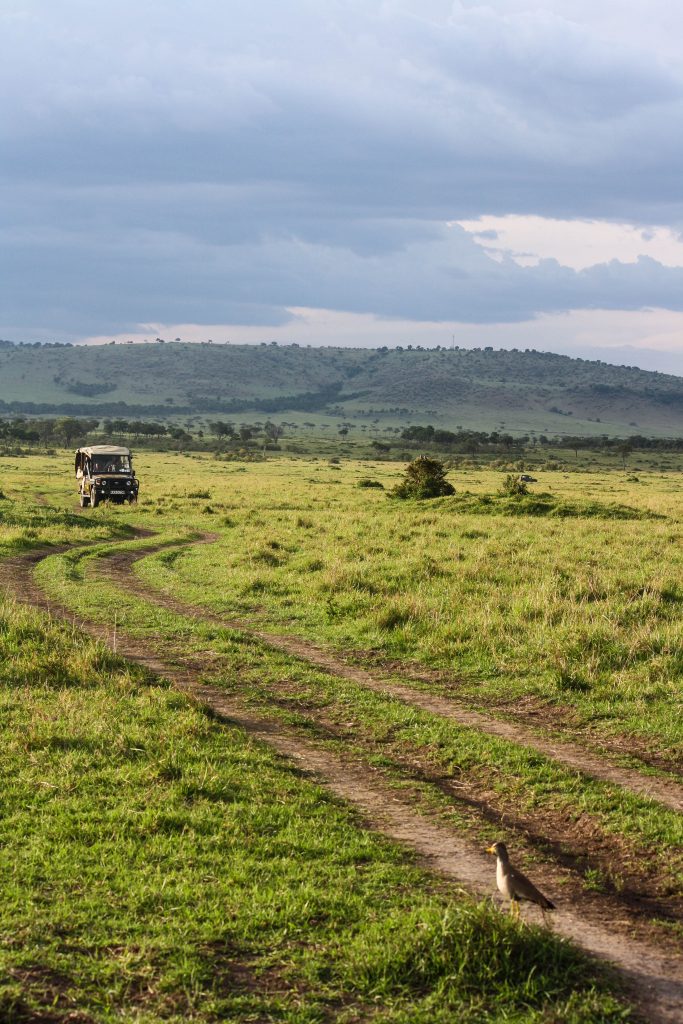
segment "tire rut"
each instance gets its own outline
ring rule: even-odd
[[[617,765],[574,744],[548,737],[541,737],[534,731],[519,724],[497,719],[467,708],[453,700],[428,693],[372,674],[365,669],[349,665],[316,646],[298,638],[283,636],[254,628],[241,620],[231,619],[174,598],[146,584],[132,573],[133,562],[159,550],[163,545],[151,545],[140,550],[119,552],[102,560],[99,571],[130,592],[184,616],[212,622],[225,628],[237,629],[276,649],[310,663],[334,675],[347,679],[373,691],[394,697],[422,710],[531,749],[573,770],[579,771],[600,781],[617,785],[633,793],[653,800],[677,812],[683,812],[683,785],[658,777],[644,775],[636,770]],[[196,543],[210,543],[215,535],[202,535]]]
[[[189,696],[210,709],[218,717],[245,730],[249,735],[263,742],[360,812],[367,826],[414,852],[425,868],[481,896],[491,896],[495,886],[491,860],[476,846],[443,824],[417,812],[411,803],[375,776],[372,769],[350,764],[330,751],[305,740],[278,723],[247,708],[236,698],[198,681],[196,673],[186,667],[170,663],[149,649],[148,644],[120,633],[116,639],[117,654],[166,679]],[[644,1019],[656,1024],[678,1024],[683,1013],[683,961],[647,942],[632,938],[620,930],[620,924],[628,928],[630,921],[619,922],[619,908],[605,900],[594,901],[602,907],[595,916],[590,913],[590,898],[574,909],[560,907],[553,916],[553,931],[575,942],[593,956],[606,961],[619,971]],[[41,559],[60,550],[53,548],[8,559],[0,565],[0,583],[15,600],[71,623],[75,616],[70,609],[50,600],[33,579],[32,569]],[[108,627],[85,620],[80,627],[92,637],[112,648],[116,642]]]

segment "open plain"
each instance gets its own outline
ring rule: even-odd
[[[68,455],[0,459],[0,545],[4,808],[0,856],[4,881],[1,1006],[8,1020],[465,1021],[596,1022],[629,1019],[676,1022],[683,1011],[683,818],[681,691],[683,624],[681,481],[679,473],[543,473],[528,496],[500,496],[501,473],[479,468],[452,472],[455,496],[420,502],[389,498],[402,473],[401,465],[306,458],[230,464],[201,454],[143,452],[135,464],[141,481],[140,505],[77,511]],[[546,928],[533,906],[518,924],[497,903],[494,866],[482,851],[496,839],[504,839],[518,863],[559,906]]]

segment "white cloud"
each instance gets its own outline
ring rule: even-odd
[[[507,255],[521,266],[535,266],[543,259],[555,259],[562,265],[578,270],[615,260],[625,263],[634,263],[643,255],[669,267],[683,267],[683,239],[677,230],[661,226],[645,227],[631,224],[592,220],[562,220],[544,217],[509,215],[502,217],[484,215],[473,220],[463,220],[458,222],[487,252],[500,258]]]

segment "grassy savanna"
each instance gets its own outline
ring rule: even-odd
[[[635,483],[620,474],[544,474],[533,490],[550,494],[544,514],[525,514],[526,503],[497,497],[502,474],[480,471],[453,473],[457,495],[427,503],[391,501],[383,490],[356,486],[368,475],[390,487],[402,475],[398,465],[278,461],[245,465],[224,464],[202,456],[144,455],[137,463],[142,482],[140,507],[103,509],[72,521],[95,532],[107,523],[118,532],[128,523],[151,526],[164,540],[189,530],[216,532],[215,543],[164,550],[138,563],[137,572],[156,587],[224,614],[369,656],[410,660],[447,671],[453,679],[443,687],[488,708],[530,698],[565,715],[562,728],[628,736],[674,760],[681,744],[680,693],[683,626],[681,479],[678,475],[644,475]],[[58,490],[60,502],[72,508],[68,475],[54,479],[54,460],[25,459],[8,479],[7,494],[29,495],[36,482]],[[88,589],[77,588],[86,603]]]
[[[634,575],[633,549],[647,553],[659,573],[662,547],[676,555],[674,509],[678,480],[669,478],[640,491],[616,478],[556,476],[544,483],[562,517],[517,514],[526,506],[496,496],[499,474],[477,474],[466,478],[471,494],[433,503],[393,502],[379,489],[356,486],[369,467],[283,462],[233,467],[206,458],[152,457],[142,479],[147,495],[134,518],[153,525],[170,545],[138,564],[142,576],[160,588],[252,623],[328,642],[361,658],[421,661],[450,670],[455,678],[430,685],[489,709],[498,703],[503,714],[530,700],[549,711],[551,724],[565,732],[608,731],[625,740],[626,754],[659,753],[672,763],[680,740],[679,679],[669,672],[679,654],[675,565],[664,579]],[[622,889],[633,885],[633,867],[646,862],[655,893],[681,892],[681,862],[669,854],[683,843],[679,816],[562,768],[535,753],[418,712],[255,645],[155,607],[97,577],[96,562],[105,548],[76,551],[43,562],[37,576],[53,596],[88,616],[150,639],[171,638],[180,654],[213,651],[223,659],[211,669],[221,685],[240,690],[271,710],[309,729],[312,713],[342,735],[339,743],[401,776],[421,758],[424,772],[453,775],[474,794],[483,794],[502,819],[525,825],[542,809],[549,839],[567,835],[564,853],[579,848],[582,878]],[[601,838],[600,856],[585,852],[571,822],[579,815]],[[634,628],[645,609],[648,615],[638,626],[648,650],[668,648],[658,665],[640,649],[629,661],[626,645],[635,645]],[[175,544],[187,529],[216,531],[217,541],[192,548]],[[628,546],[622,561],[597,568],[619,544]],[[618,594],[623,601],[613,624],[605,620],[605,609]],[[389,484],[399,471],[376,465],[370,470]],[[118,522],[131,514],[114,509],[103,512]],[[610,578],[610,592],[599,598],[594,589]],[[139,540],[127,546],[144,549],[150,541]]]
[[[528,855],[570,861],[577,820],[595,845],[571,869],[591,888],[629,889],[630,876],[646,869],[656,895],[680,896],[680,866],[669,854],[683,839],[676,814],[560,767],[552,759],[427,714],[269,649],[245,633],[228,631],[155,607],[96,574],[100,558],[129,524],[152,527],[169,546],[138,564],[142,578],[186,600],[269,629],[308,637],[363,660],[441,668],[447,675],[419,683],[503,712],[522,706],[549,709],[557,730],[623,739],[628,753],[659,753],[671,765],[680,736],[675,704],[680,698],[680,569],[679,478],[544,474],[536,489],[552,495],[541,515],[510,507],[496,495],[501,473],[452,474],[457,496],[428,503],[393,502],[378,488],[357,487],[365,476],[392,486],[401,474],[397,466],[310,461],[231,465],[200,457],[140,456],[141,504],[135,509],[102,508],[74,516],[68,456],[58,478],[53,459],[6,460],[2,510],[29,529],[20,546],[66,539],[98,543],[42,562],[37,576],[54,598],[174,652],[205,660],[205,676],[313,739],[370,765],[483,840],[495,829],[541,829]],[[10,707],[63,737],[44,745],[55,767],[40,763],[41,779],[75,761],[54,811],[82,796],[86,820],[103,770],[101,799],[117,821],[144,804],[146,814],[170,815],[177,826],[159,828],[171,878],[168,908],[142,867],[138,847],[125,843],[118,859],[113,838],[102,881],[78,885],[92,915],[83,914],[80,938],[56,940],[38,956],[36,946],[6,944],[14,966],[7,998],[18,1006],[56,994],[54,978],[71,978],[64,990],[98,1019],[122,1012],[137,1020],[232,1013],[235,1019],[359,1019],[380,1005],[379,1020],[562,1020],[610,1020],[597,997],[558,986],[536,932],[522,933],[536,965],[534,991],[516,954],[501,954],[512,974],[501,983],[477,975],[456,984],[452,968],[484,943],[498,962],[489,912],[443,895],[387,845],[358,832],[352,817],[240,734],[204,717],[182,698],[99,652],[74,651],[69,633],[32,624],[10,609],[3,636],[30,635],[24,644],[11,638]],[[225,805],[239,800],[200,799],[199,828],[184,786],[185,757],[236,786],[232,764],[247,765],[243,802],[254,812],[233,850],[237,885],[225,868]],[[138,916],[110,898],[100,926],[126,938],[104,944],[96,912],[127,875],[149,901],[130,899]],[[308,835],[322,875],[309,920],[299,906],[304,876]],[[466,795],[487,799],[487,821],[432,778],[460,783]],[[30,849],[36,849],[52,819],[35,811],[24,816]],[[91,864],[71,826],[72,849],[54,862]],[[261,901],[236,865],[255,863],[256,885],[268,878]],[[209,529],[218,539],[202,547],[171,543]],[[342,833],[370,846],[374,853],[347,857]],[[238,907],[222,933],[216,907]],[[47,893],[65,891],[48,872]],[[65,909],[71,897],[44,901]],[[364,878],[359,894],[352,883],[358,870]],[[88,741],[71,748],[70,732]],[[277,910],[264,926],[269,899]],[[478,971],[489,952],[472,957]],[[191,720],[193,741],[180,735]],[[99,950],[83,964],[83,948]],[[17,893],[34,884],[20,877]],[[39,490],[48,508],[34,506]]]
[[[594,781],[531,750],[444,719],[320,670],[299,659],[273,650],[247,634],[220,629],[148,603],[98,575],[97,564],[112,550],[107,544],[46,559],[37,569],[37,577],[51,595],[72,609],[113,629],[114,615],[119,628],[165,650],[172,661],[189,657],[214,684],[230,691],[306,736],[383,771],[394,784],[419,788],[419,797],[447,814],[459,828],[465,828],[483,842],[490,833],[494,819],[519,832],[519,843],[526,843],[525,831],[536,828],[535,818],[541,814],[546,841],[530,845],[530,857],[545,856],[555,848],[564,862],[573,861],[579,884],[627,892],[634,888],[659,896],[678,897],[683,890],[683,861],[671,852],[683,847],[683,819],[675,813],[611,785]],[[457,796],[485,799],[489,813],[485,824]],[[170,557],[180,553],[169,534],[170,545],[163,553]],[[595,850],[585,849],[584,830],[588,830]],[[149,541],[127,543],[126,548],[142,550]],[[573,884],[570,876],[562,884]]]
[[[526,505],[495,498],[502,476],[492,472],[452,473],[457,496],[428,503],[391,502],[381,490],[356,487],[360,477],[372,475],[389,487],[400,476],[397,467],[278,462],[234,468],[199,459],[168,459],[149,480],[147,501],[154,501],[152,525],[185,526],[219,532],[216,544],[161,553],[142,562],[138,569],[145,580],[210,608],[339,647],[416,661],[453,672],[457,693],[489,706],[531,696],[553,707],[571,707],[575,726],[638,737],[654,749],[674,753],[681,745],[680,692],[683,638],[683,535],[679,515],[683,487],[680,476],[651,476],[629,484],[622,475],[544,475],[534,491],[546,491],[570,515],[510,515]],[[614,505],[626,506],[645,518],[615,519]]]
[[[65,486],[64,459],[57,480],[54,474],[55,459],[46,458],[32,458],[11,459],[0,457],[0,558],[19,553],[41,544],[54,545],[79,542],[88,543],[101,539],[131,535],[130,526],[122,520],[115,523],[78,516]],[[51,493],[49,499],[44,492],[54,492],[54,504]]]
[[[75,646],[71,632],[7,604],[0,609],[0,672],[3,796],[0,855],[2,871],[0,1008],[5,1021],[71,1021],[356,1020],[467,1021],[608,1021],[621,1019],[622,1009],[579,955],[547,933],[519,926],[487,907],[430,882],[396,848],[360,829],[351,814],[238,730],[218,723],[183,697],[82,639]]]

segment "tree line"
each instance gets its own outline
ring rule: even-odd
[[[70,446],[76,443],[83,444],[88,439],[95,443],[114,438],[131,438],[138,442],[146,440],[166,440],[187,442],[204,438],[204,430],[197,431],[196,438],[187,430],[177,425],[136,419],[130,420],[122,418],[106,419],[63,416],[63,417],[32,419],[24,417],[0,418],[0,442],[32,445],[37,444]],[[258,439],[260,443],[275,444],[284,433],[284,424],[276,424],[270,421],[256,424],[236,424],[230,421],[217,420],[209,423],[209,431],[220,445],[229,444],[249,445]]]
[[[532,436],[526,434],[516,437],[508,433],[467,430],[450,431],[427,425],[406,427],[401,433],[400,439],[403,444],[442,447],[457,452],[509,451],[515,448],[524,448],[540,446],[557,449],[584,450],[604,449],[617,451],[630,450],[646,450],[662,452],[683,452],[683,437],[655,438],[637,434],[626,437],[557,435],[550,437],[544,434]]]
[[[0,419],[0,441],[29,444],[62,444],[68,446],[78,441],[82,441],[100,428],[100,418],[81,418],[64,416],[55,418],[27,419],[22,417],[10,419]],[[101,431],[106,436],[122,436],[133,437],[138,440],[145,438],[169,438],[173,440],[187,440],[192,437],[185,429],[174,425],[138,420],[115,419],[102,421]]]

